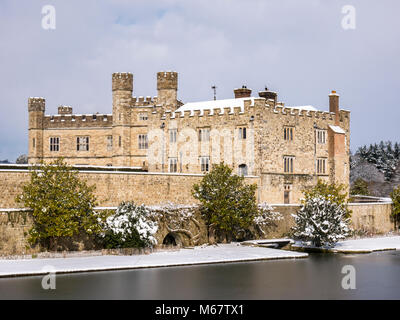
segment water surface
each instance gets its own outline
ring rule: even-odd
[[[44,290],[41,286],[42,276],[0,279],[0,299],[400,299],[400,251],[388,251],[368,254],[347,255],[341,254],[311,254],[310,258],[210,265],[162,268],[121,271],[111,271],[56,275],[56,290]],[[343,290],[341,284],[343,276],[341,270],[344,265],[353,265],[356,270],[356,290]]]

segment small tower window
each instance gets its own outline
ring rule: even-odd
[[[51,152],[55,152],[59,151],[59,137],[50,137],[50,150]]]
[[[208,172],[209,170],[209,166],[210,160],[208,156],[202,156],[201,158],[200,156],[201,171],[204,172]]]
[[[148,139],[147,134],[140,134],[138,137],[138,148],[141,149],[148,149]]]
[[[246,164],[243,164],[239,165],[239,175],[242,176],[247,176],[248,174],[248,169]]]
[[[284,172],[287,173],[293,173],[294,161],[294,157],[292,156],[284,156]]]
[[[113,143],[112,135],[108,135],[110,136],[107,136],[107,149],[108,151],[112,151],[112,147]]]
[[[169,131],[170,135],[170,143],[176,143],[177,133],[177,129],[172,129]]]
[[[317,174],[325,174],[326,172],[326,159],[324,158],[320,158],[316,160],[316,168]]]
[[[322,130],[318,129],[319,130],[316,130],[317,139],[317,143],[320,144],[326,144],[326,130]]]
[[[203,129],[199,129],[199,140],[200,142],[204,141],[205,142],[210,140],[210,129],[208,128],[201,128]]]
[[[37,147],[36,146],[36,141],[34,137],[32,141],[33,148]]]
[[[178,172],[177,171],[177,158],[169,158],[169,172],[174,173]]]
[[[288,141],[292,141],[293,139],[293,127],[284,127],[284,140]]]
[[[77,151],[89,151],[89,136],[79,136],[81,137],[77,137]]]
[[[247,135],[247,132],[246,127],[243,127],[239,128],[239,139],[242,140],[246,139]]]

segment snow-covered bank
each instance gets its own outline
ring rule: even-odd
[[[323,247],[319,248],[299,242],[292,244],[292,248],[296,250],[305,250],[320,251],[338,253],[369,253],[374,251],[395,250],[400,250],[400,236],[393,236],[389,237],[366,238],[362,239],[346,240],[338,242],[334,247]]]
[[[307,257],[309,254],[296,252],[258,247],[243,246],[233,243],[231,244],[221,244],[217,246],[202,246],[191,249],[183,249],[176,251],[162,252],[158,252],[145,255],[119,256],[99,256],[72,258],[37,259],[27,260],[0,260],[0,277],[24,276],[45,274],[49,272],[64,273],[96,271],[115,270],[176,266],[239,262],[276,259],[301,258]]]

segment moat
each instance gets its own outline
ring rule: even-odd
[[[98,272],[56,275],[56,290],[44,290],[41,286],[41,276],[0,279],[0,299],[400,299],[400,250],[360,254],[312,254],[306,259],[279,260],[211,265],[161,268],[120,271]],[[341,272],[344,265],[353,265],[356,270],[356,289],[344,290],[341,285],[344,276]]]

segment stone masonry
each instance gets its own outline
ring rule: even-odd
[[[59,106],[57,115],[45,115],[45,98],[28,98],[29,122],[29,163],[47,162],[63,157],[69,164],[122,167],[133,167],[147,173],[174,173],[180,177],[183,188],[188,188],[184,174],[202,174],[208,172],[213,164],[223,162],[231,166],[235,172],[256,179],[258,184],[258,200],[273,203],[298,203],[304,188],[315,184],[318,179],[349,185],[350,112],[339,109],[339,96],[334,90],[329,96],[329,111],[321,111],[311,106],[287,106],[282,102],[277,101],[277,94],[267,89],[258,93],[258,97],[251,97],[251,90],[245,86],[234,90],[235,99],[183,103],[177,98],[178,82],[178,72],[157,72],[157,97],[133,97],[134,79],[132,73],[113,73],[112,78],[112,114],[74,114],[71,106]],[[139,185],[134,192],[152,194]],[[98,179],[97,184],[104,183]],[[144,175],[143,179],[151,177]]]

